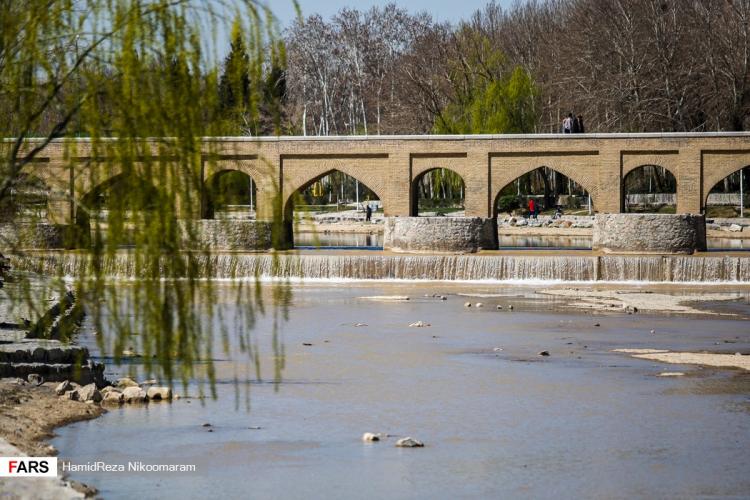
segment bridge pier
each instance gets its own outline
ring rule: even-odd
[[[472,253],[482,250],[498,249],[498,242],[497,223],[495,218],[469,217],[386,217],[383,240],[384,250],[398,252],[453,253]]]

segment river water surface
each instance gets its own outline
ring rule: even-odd
[[[226,348],[216,339],[216,399],[188,399],[115,409],[98,419],[64,427],[53,442],[62,457],[78,465],[98,460],[117,465],[137,461],[149,464],[195,464],[196,473],[73,473],[70,477],[98,487],[104,498],[491,498],[514,497],[553,498],[631,498],[743,496],[750,494],[750,380],[744,372],[645,362],[610,351],[625,346],[693,351],[750,352],[750,301],[747,289],[725,310],[734,316],[669,316],[584,313],[566,308],[560,300],[534,295],[535,287],[436,283],[332,284],[295,284],[273,308],[270,285],[263,285],[267,313],[259,317],[251,335],[260,352],[260,375],[238,345],[239,334],[230,328]],[[424,449],[395,448],[397,437],[412,436],[425,442]],[[362,443],[363,432],[381,432],[394,436],[377,443]],[[281,350],[272,348],[274,340],[283,348],[282,380],[275,382],[274,360],[279,361]],[[361,297],[407,295],[409,301],[376,301]],[[237,307],[228,288],[222,306],[228,315]],[[109,366],[108,377],[115,378],[131,368]],[[659,377],[660,372],[685,372],[683,377]],[[466,301],[485,303],[483,308],[463,307]],[[95,350],[94,338],[86,334],[82,340]],[[430,323],[430,327],[408,327],[415,321]]]

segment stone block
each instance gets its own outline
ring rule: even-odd
[[[497,249],[498,245],[496,220],[492,218],[470,217],[388,217],[385,222],[384,235],[384,249],[399,252],[473,253],[483,249]]]
[[[597,214],[594,223],[592,246],[593,250],[608,253],[643,254],[688,254],[706,250],[706,236],[705,219],[703,215],[681,214]]]

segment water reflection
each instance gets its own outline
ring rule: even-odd
[[[355,233],[311,232],[299,232],[294,235],[295,246],[303,248],[332,248],[330,247],[345,248],[374,249],[382,249],[382,234],[378,233],[370,234]]]
[[[747,491],[747,382],[730,372],[663,365],[611,353],[614,347],[639,346],[694,351],[732,338],[731,350],[746,351],[750,343],[741,321],[730,318],[608,314],[598,316],[562,309],[559,299],[542,298],[530,288],[438,283],[346,285],[342,286],[296,285],[288,310],[288,320],[278,326],[289,362],[277,391],[271,383],[242,382],[254,365],[245,357],[233,352],[216,360],[218,400],[184,400],[114,409],[101,418],[61,429],[53,443],[65,458],[81,464],[89,461],[197,464],[197,474],[74,473],[71,477],[97,486],[104,498],[152,498],[155,491],[171,497],[276,498],[282,490],[284,498],[401,498],[416,490],[424,498],[474,497],[479,498],[547,497],[553,489],[580,498],[695,497],[721,483],[721,494],[741,496]],[[424,450],[402,450],[393,446],[396,437],[365,445],[359,437],[367,431],[413,436],[426,442]],[[268,340],[274,323],[269,315],[258,316],[253,335],[264,367],[275,355]],[[252,391],[253,411],[235,407],[232,396],[236,373],[242,387]],[[695,391],[702,382],[724,383],[727,389],[709,396]],[[362,301],[360,296],[409,295],[413,300],[394,302]],[[231,293],[221,293],[227,316],[233,315]],[[660,371],[687,371],[686,377],[658,377]],[[464,308],[465,300],[483,300],[485,308]],[[431,322],[430,328],[409,328],[416,319]],[[362,487],[362,477],[382,478]],[[434,292],[449,297],[445,302],[432,297]],[[550,350],[550,357],[538,357],[540,350]],[[252,476],[252,487],[240,479]],[[200,425],[210,421],[211,433]],[[230,346],[237,345],[229,329]]]
[[[367,249],[377,250],[383,247],[382,233],[369,234],[337,232],[300,232],[295,234],[295,246],[299,248],[328,248]],[[499,239],[499,247],[503,249],[510,248],[514,249],[519,248],[532,249],[536,248],[555,249],[591,249],[592,240],[591,236],[537,235],[526,235],[520,234],[506,235],[500,234]],[[750,250],[750,239],[714,238],[708,237],[707,244],[709,249],[724,250]]]

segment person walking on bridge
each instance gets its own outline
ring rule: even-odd
[[[568,116],[563,120],[562,125],[563,133],[568,134],[572,133],[573,123],[573,116],[572,112],[568,114]]]

